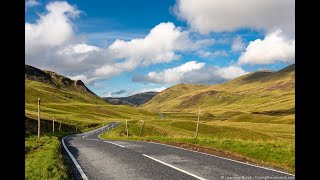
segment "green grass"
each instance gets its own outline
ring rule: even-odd
[[[143,119],[147,118],[151,119],[155,119],[159,118],[157,114],[147,111],[123,105],[116,106],[112,105],[89,93],[74,90],[70,88],[60,88],[47,84],[35,81],[26,80],[25,83],[26,96],[25,101],[25,112],[26,116],[25,125],[26,136],[25,141],[25,173],[26,179],[71,179],[67,165],[61,152],[61,138],[68,134],[83,132],[99,127],[109,122],[127,119]],[[41,114],[41,138],[37,140],[37,115],[38,111],[37,100],[39,96],[41,99],[41,104],[40,108]],[[55,134],[52,133],[52,119],[55,118]],[[60,122],[61,124],[61,131],[58,130]]]
[[[281,113],[287,115],[294,115],[295,99],[294,100],[295,90],[295,72],[294,67],[290,66],[287,70],[282,70],[272,73],[268,73],[262,76],[264,77],[257,76],[253,73],[245,75],[223,84],[212,85],[208,86],[188,84],[181,84],[171,87],[160,93],[149,101],[141,106],[142,109],[155,111],[170,112],[189,112],[196,113],[200,105],[202,113],[209,113],[217,117],[224,113],[232,111],[236,111],[240,113],[245,113],[251,115],[250,113],[270,115],[281,115]]]
[[[70,179],[68,169],[64,163],[64,159],[60,151],[61,150],[60,145],[60,141],[58,137],[54,136],[43,135],[40,139],[37,139],[37,135],[31,135],[25,138],[25,154],[26,152],[25,159],[25,179],[31,180],[33,179],[37,180],[42,179],[54,179],[59,180]]]
[[[37,133],[37,129],[38,121],[27,117],[25,119],[25,179],[70,179],[69,171],[64,158],[61,152],[61,138],[68,134],[75,133],[75,129],[74,126],[66,124],[62,124],[60,132],[58,129],[59,125],[56,123],[55,129],[55,133],[52,132],[52,122],[44,119],[41,120],[41,124],[40,139],[38,139]]]
[[[52,121],[53,116],[57,121],[76,125],[82,128],[96,123],[101,124],[113,121],[123,120],[127,118],[141,119],[148,118],[150,119],[158,117],[157,113],[151,112],[126,105],[119,105],[115,106],[105,102],[100,98],[95,97],[91,94],[65,89],[59,89],[51,85],[35,81],[25,80],[26,87],[25,112],[29,117],[37,118],[37,100],[39,96],[41,99],[41,116]]]
[[[156,141],[166,143],[176,142],[219,150],[230,153],[236,156],[244,157],[260,164],[283,169],[291,173],[295,173],[295,132],[294,71],[280,71],[270,74],[265,78],[260,74],[249,74],[226,83],[213,86],[180,84],[164,91],[142,106],[137,108],[126,105],[112,105],[105,102],[99,97],[69,88],[59,88],[35,81],[26,80],[25,115],[33,119],[37,119],[37,98],[41,97],[41,118],[44,125],[41,139],[38,141],[35,136],[36,132],[36,120],[26,124],[26,177],[38,179],[69,179],[68,171],[60,151],[61,145],[59,139],[67,134],[75,133],[76,126],[79,133],[99,127],[109,122],[124,122],[120,126],[101,136],[108,139],[123,139],[149,141]],[[62,122],[62,131],[52,135],[52,117],[55,117],[57,124]],[[198,108],[201,107],[199,132],[198,139],[194,139]],[[129,119],[129,137],[126,137],[125,124],[125,119]],[[140,138],[141,120],[146,121]],[[161,119],[158,113],[159,111],[166,116],[166,120]]]
[[[104,133],[101,137],[106,139],[121,140],[157,141],[156,142],[170,143],[175,142],[196,145],[200,147],[204,147],[231,153],[235,156],[244,157],[259,164],[271,167],[278,168],[294,173],[295,171],[295,158],[294,135],[294,125],[284,124],[268,124],[264,128],[262,123],[235,122],[225,121],[212,121],[211,124],[205,124],[201,123],[199,126],[199,132],[198,139],[194,139],[195,133],[196,123],[191,121],[167,120],[159,120],[157,121],[145,121],[142,133],[140,133],[142,122],[138,121],[128,121],[129,138],[126,135],[125,122],[109,132]]]

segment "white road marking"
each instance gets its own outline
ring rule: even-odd
[[[114,143],[107,141],[103,141],[114,145],[116,145],[124,148],[124,146]]]
[[[65,136],[62,140],[62,142],[63,146],[72,160],[78,170],[81,175],[82,179],[87,180],[89,179],[87,177],[80,166],[76,160],[66,146],[64,142],[65,137],[66,138]]]
[[[100,139],[104,139],[99,136],[102,134],[98,135],[99,140]]]
[[[165,165],[177,170],[184,173],[194,177],[201,180],[205,180],[205,179],[193,174],[181,169],[174,166],[166,163],[154,158],[144,154],[142,154],[142,155],[151,159]]]
[[[243,164],[256,167],[272,171],[285,174],[293,176],[294,176],[296,175],[292,174],[285,172],[273,169],[260,166],[252,164],[239,161],[235,160],[222,157],[215,155],[205,153],[197,151],[187,149],[179,147],[166,144],[163,144],[149,141],[146,143],[150,143],[157,144],[167,146],[180,149],[184,150],[198,153],[211,156],[227,160]],[[144,142],[146,141],[142,141],[140,142]]]

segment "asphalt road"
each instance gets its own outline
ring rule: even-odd
[[[126,141],[110,141],[101,139],[97,136],[102,133],[102,127],[93,131],[74,135],[67,136],[62,140],[64,145],[67,149],[74,159],[75,164],[77,164],[79,171],[84,179],[94,180],[103,179],[137,179],[141,180],[146,179],[181,179],[185,180],[192,179],[296,179],[293,175],[271,169],[268,169],[215,156],[160,144],[148,142]],[[111,123],[104,127],[105,131],[109,128],[114,128],[119,124],[115,123]]]

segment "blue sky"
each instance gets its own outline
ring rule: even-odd
[[[78,0],[62,1],[45,1],[27,0],[25,13],[26,29],[26,63],[42,69],[52,70],[75,79],[82,79],[94,93],[100,96],[126,96],[141,92],[153,90],[158,91],[179,83],[193,83],[212,84],[221,83],[250,72],[262,69],[278,70],[295,62],[294,13],[294,1],[288,0],[281,2],[273,0],[257,3],[247,0],[237,2],[217,0],[206,0],[202,2],[190,0],[134,0],[119,0],[97,1]],[[278,7],[282,11],[274,11]]]

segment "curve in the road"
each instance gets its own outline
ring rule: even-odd
[[[267,177],[278,177],[284,179],[295,179],[294,175],[276,170],[258,166],[213,155],[186,149],[178,147],[151,142],[131,141],[114,141],[102,139],[99,135],[108,128],[108,129],[117,127],[120,123],[110,123],[108,125],[89,132],[67,136],[62,139],[62,143],[81,175],[82,179],[160,179],[224,179],[236,177],[245,177],[253,179]]]

